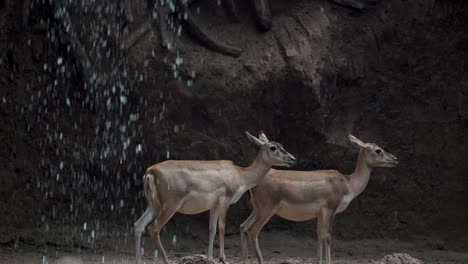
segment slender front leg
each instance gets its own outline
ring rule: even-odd
[[[259,247],[258,240],[258,235],[261,230],[263,227],[276,212],[279,208],[280,207],[276,207],[269,211],[267,206],[266,205],[266,210],[262,210],[262,208],[257,208],[256,217],[255,222],[250,226],[252,227],[248,230],[248,234],[250,239],[253,243],[255,248],[255,251],[258,261],[259,264],[264,264],[263,256],[262,255]]]
[[[319,262],[317,263],[321,264],[322,260],[322,249],[324,245],[325,251],[325,260],[326,264],[331,264],[331,229],[333,218],[335,213],[335,209],[326,208],[322,208],[317,223],[318,245],[318,255],[317,257]]]
[[[318,249],[317,256],[318,264],[322,264],[323,256],[322,257],[323,249],[322,245],[323,245],[322,241],[318,240],[317,243],[318,243],[318,247],[317,245]]]
[[[219,215],[218,210],[217,208],[214,208],[210,210],[210,214],[209,231],[209,239],[208,258],[210,260],[212,260],[213,252],[214,241],[216,233],[218,218]]]
[[[320,214],[319,217],[317,219],[317,262],[318,264],[322,264],[323,256],[323,247],[322,238],[321,240],[322,233],[321,229],[323,226],[323,219]]]
[[[252,224],[256,221],[256,213],[255,209],[254,209],[248,218],[242,223],[240,227],[241,239],[242,254],[243,258],[243,264],[247,264],[248,254],[248,240],[246,239],[246,235],[247,231],[251,228]]]
[[[327,264],[331,264],[331,245],[329,242],[326,246],[326,258]]]
[[[229,202],[220,203],[221,205],[219,209],[219,244],[220,256],[220,260],[222,263],[226,263],[226,260],[224,248],[224,247],[225,225],[227,212],[229,208],[230,204]]]

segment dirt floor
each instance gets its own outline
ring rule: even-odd
[[[134,263],[132,238],[111,241],[114,248],[107,247],[95,250],[62,249],[51,246],[34,246],[21,244],[8,247],[0,247],[0,263],[18,264],[23,263],[46,263],[50,264],[57,263],[70,264],[93,263]],[[374,263],[385,256],[396,252],[408,254],[427,263],[442,263],[455,264],[468,263],[468,253],[456,252],[431,248],[418,243],[402,242],[387,240],[360,240],[358,241],[335,241],[333,247],[334,263],[348,263],[352,264],[363,263]],[[310,237],[296,235],[289,232],[281,232],[275,231],[262,233],[259,241],[266,263],[314,263],[316,259],[316,241],[313,233]],[[163,241],[172,261],[180,264],[182,257],[205,253],[207,246],[207,241],[200,236],[193,236],[192,239],[185,238],[180,241],[166,232],[163,236]],[[240,255],[239,236],[233,235],[226,238],[226,251],[228,262],[232,264],[241,263]],[[145,263],[162,263],[153,259],[153,247],[149,236],[145,236],[143,241],[145,252]],[[249,263],[257,263],[252,251],[250,250]]]

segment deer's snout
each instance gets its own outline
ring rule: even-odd
[[[294,156],[290,155],[289,154],[287,162],[289,166],[292,166],[296,164],[296,158]]]
[[[399,162],[397,157],[391,154],[390,155],[390,156],[392,159],[391,163],[396,166],[396,164],[397,166]]]

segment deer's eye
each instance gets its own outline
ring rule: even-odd
[[[277,149],[277,147],[273,146],[271,148],[270,146],[270,151],[276,151]]]
[[[380,149],[378,149],[374,151],[378,154],[382,153],[382,150]]]

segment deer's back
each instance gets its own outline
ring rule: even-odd
[[[330,170],[302,171],[280,170],[274,170],[272,169],[257,186],[252,189],[252,193],[258,204],[265,203],[273,203],[271,204],[281,203],[288,205],[326,204],[331,203],[330,206],[336,206],[340,202],[341,196],[347,193],[346,177],[338,171]]]
[[[152,174],[155,178],[155,184],[158,190],[164,188],[169,191],[175,191],[182,194],[190,191],[205,192],[211,192],[217,189],[222,188],[226,185],[226,182],[237,176],[235,167],[231,161],[201,161],[179,160],[170,160],[153,165],[147,170],[147,174]]]

